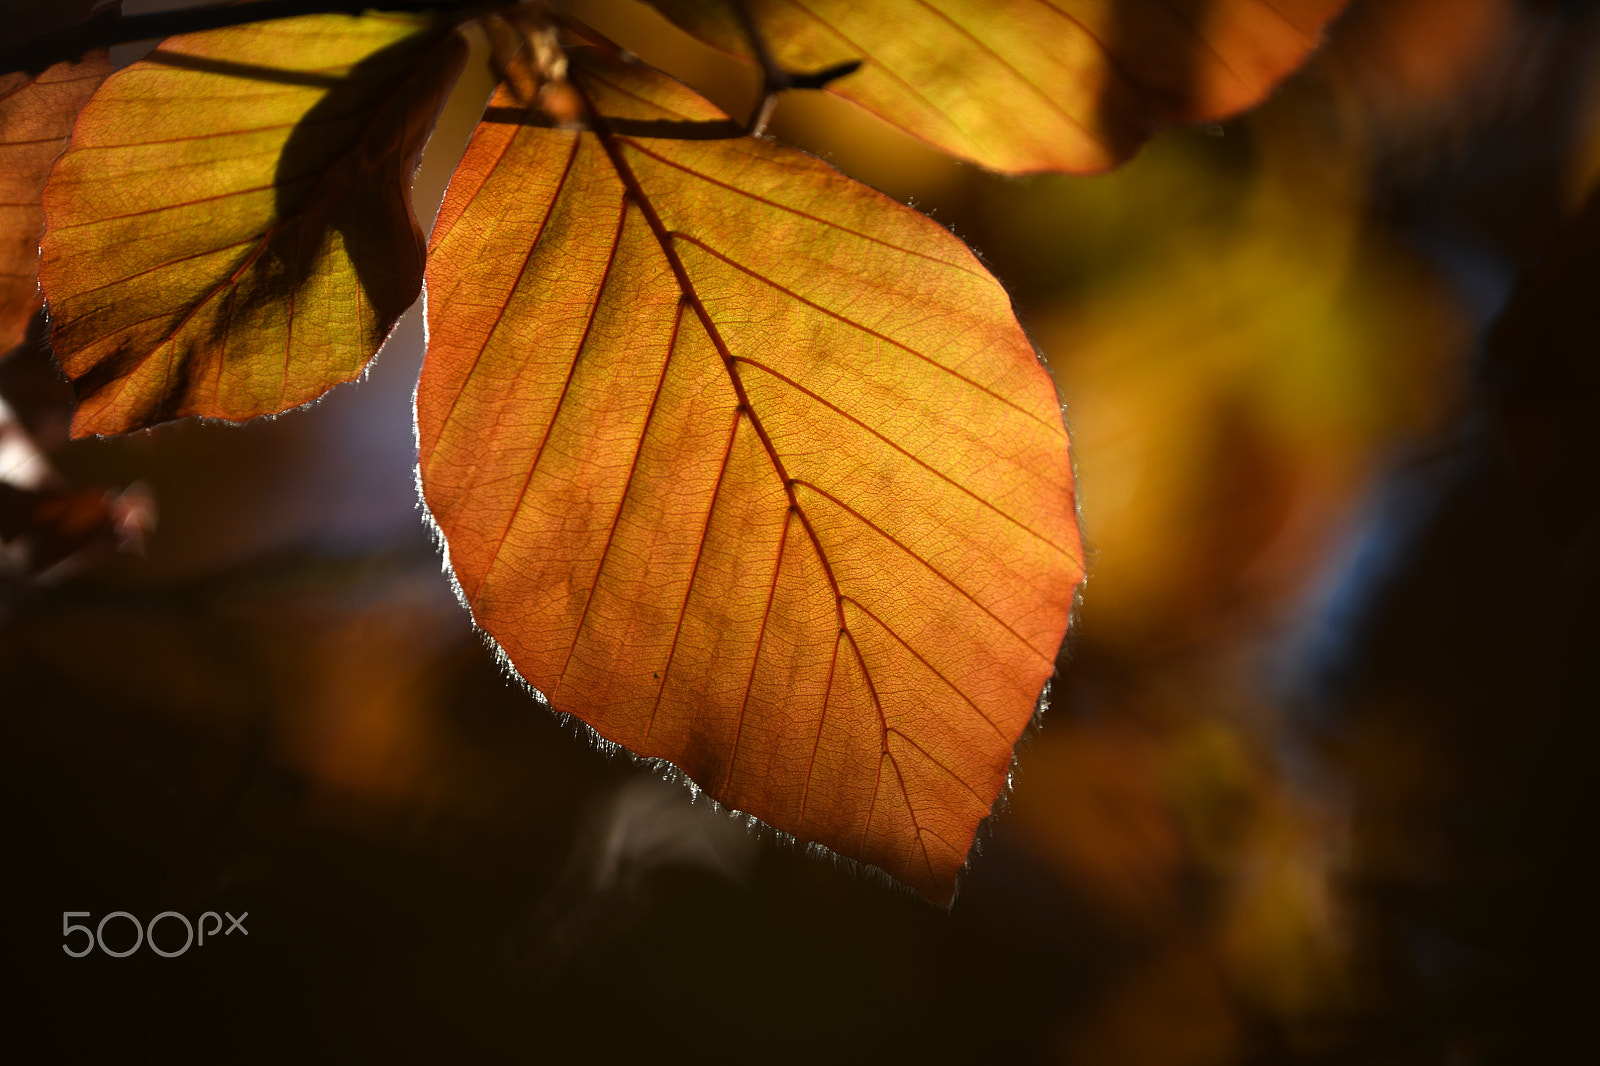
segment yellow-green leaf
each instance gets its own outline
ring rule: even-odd
[[[610,123],[601,134],[485,122],[475,135],[442,207],[428,269],[430,346],[417,396],[422,488],[465,602],[526,681],[609,740],[676,765],[720,803],[885,870],[936,901],[948,901],[980,820],[989,812],[1055,660],[1082,570],[1067,441],[1055,393],[999,286],[963,244],[940,226],[801,153],[759,140],[650,139],[651,124],[723,119],[706,103],[653,71],[578,62],[574,84]],[[515,95],[502,87],[493,107],[515,108]]]
[[[64,147],[79,109],[112,69],[105,51],[90,54],[78,63],[59,63],[36,77],[20,73],[0,75],[0,354],[23,341],[28,322],[41,303],[38,281],[39,242],[45,224],[39,200],[52,163]]]
[[[743,1],[775,60],[789,72],[809,72],[860,59],[863,67],[828,88],[945,151],[1005,173],[1099,171],[1127,159],[1159,125],[1220,119],[1256,104],[1317,45],[1323,27],[1349,0],[879,0],[649,0],[690,33],[721,49],[745,57],[752,51],[736,5]]]
[[[359,375],[399,317],[420,291],[425,245],[410,205],[410,179],[439,107],[464,62],[465,46],[451,29],[426,17],[315,15],[170,38],[146,59],[111,76],[81,114],[70,147],[55,167],[43,200],[48,221],[41,277],[53,320],[52,343],[79,396],[74,435],[119,433],[190,414],[241,420],[298,406]]]

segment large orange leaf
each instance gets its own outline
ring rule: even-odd
[[[309,16],[171,38],[147,58],[110,77],[79,117],[71,146],[55,167],[43,200],[48,222],[40,273],[53,321],[52,344],[80,399],[73,434],[116,433],[191,414],[241,420],[298,406],[359,375],[421,286],[425,245],[410,205],[410,181],[439,107],[464,62],[465,46],[449,27],[427,18],[374,14]]]
[[[1221,119],[1257,103],[1317,45],[1323,27],[1349,0],[878,0],[649,0],[654,6],[698,38],[733,54],[749,55],[748,34],[736,8],[743,2],[774,59],[787,71],[815,71],[854,59],[863,67],[828,88],[946,151],[1002,172],[1097,172],[1124,160],[1160,125]]]
[[[45,224],[39,199],[51,164],[64,148],[76,114],[112,68],[105,51],[90,54],[78,63],[59,63],[36,77],[20,73],[0,75],[0,353],[22,342],[28,322],[41,303],[38,282],[39,241]]]
[[[717,800],[801,838],[878,866],[935,900],[948,901],[978,825],[1004,785],[1013,747],[1050,676],[1082,570],[1066,437],[1055,393],[998,284],[946,229],[801,153],[760,140],[648,139],[649,123],[723,120],[709,104],[654,71],[584,62],[574,83],[608,123],[598,134],[486,122],[475,134],[442,207],[428,267],[430,346],[417,395],[422,487],[466,603],[522,676],[553,703],[639,755],[671,761]],[[515,107],[515,95],[503,86],[494,106]]]

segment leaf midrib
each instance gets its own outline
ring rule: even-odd
[[[625,157],[618,137],[610,130],[600,112],[580,86],[574,85],[592,118],[593,132],[631,200],[639,207],[683,294],[720,356],[739,403],[739,410],[755,431],[789,499],[789,515],[799,519],[832,589],[839,626],[837,641],[848,640],[873,703],[880,724],[880,751],[872,796],[857,851],[864,855],[881,788],[884,761],[892,764],[924,864],[932,877],[932,861],[922,840],[923,829],[899,763],[889,745],[891,729],[864,656],[843,612],[844,596],[820,538],[795,494],[795,484],[752,404],[736,366],[737,361],[711,317],[673,244],[673,232],[667,228]],[[736,740],[721,791],[724,797],[738,757]],[[749,696],[740,705],[740,717],[735,736],[740,734]],[[826,701],[819,716],[819,736],[828,712]],[[977,795],[970,784],[957,775],[953,775],[970,792]],[[787,541],[789,520],[786,516],[783,540]],[[759,663],[759,651],[752,664],[752,676]],[[807,772],[807,796],[814,762]]]

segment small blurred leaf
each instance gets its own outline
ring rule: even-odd
[[[1222,172],[1200,152],[1155,152],[1117,174],[1088,181],[1040,180],[1036,206],[1054,211],[1063,226],[1089,215],[1123,214],[1133,255],[1096,274],[1089,258],[1074,302],[1038,315],[1033,328],[1065,393],[1073,397],[1075,438],[1086,482],[1085,523],[1100,549],[1090,610],[1096,639],[1140,657],[1176,638],[1214,639],[1218,620],[1271,617],[1307,582],[1317,557],[1337,533],[1340,516],[1386,451],[1434,426],[1456,397],[1466,326],[1437,279],[1402,249],[1364,233],[1360,196],[1365,174],[1351,150],[1319,142],[1306,126],[1268,110],[1250,120],[1253,162],[1245,173]],[[1232,204],[1228,226],[1174,212],[1169,203],[1179,188],[1192,198]]]

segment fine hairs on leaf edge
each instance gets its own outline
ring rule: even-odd
[[[163,431],[171,431],[172,427],[188,424],[235,429],[257,424],[274,422],[282,418],[310,411],[338,392],[344,392],[365,382],[394,338],[405,316],[423,307],[423,298],[420,294],[418,299],[397,318],[383,339],[355,376],[328,386],[323,392],[297,405],[240,419],[230,419],[224,416],[199,414],[181,415],[129,430],[112,433],[92,433],[76,439],[106,441],[144,436]],[[52,368],[62,382],[70,385],[73,380],[64,368],[50,340],[53,324],[47,300],[38,313],[43,315],[44,327],[39,343],[48,357]],[[77,398],[74,391],[74,409]]]
[[[412,467],[417,509],[440,560],[440,569],[478,638],[494,660],[505,680],[519,688],[556,719],[557,724],[611,762],[620,755],[668,783],[680,785],[688,792],[691,804],[705,803],[717,814],[737,822],[763,843],[770,841],[784,849],[801,851],[807,858],[827,860],[830,866],[870,883],[886,886],[899,896],[918,900],[936,910],[951,911],[961,894],[963,882],[992,830],[996,817],[1008,809],[1017,774],[1018,754],[1041,727],[1059,668],[1045,680],[1028,721],[1012,749],[1002,786],[988,813],[980,819],[964,861],[957,872],[950,902],[940,906],[880,867],[840,853],[818,842],[806,841],[747,812],[724,805],[712,797],[671,760],[638,754],[607,738],[578,716],[556,708],[546,694],[522,677],[508,655],[491,634],[476,622],[468,598],[450,563],[447,539],[425,500],[420,459]],[[1080,579],[1075,590],[1068,630],[1056,662],[1066,655],[1081,601],[1084,579]],[[420,377],[412,397],[412,428],[415,447],[420,453],[421,435],[418,412]],[[425,350],[428,339],[426,283],[417,305],[421,308]],[[1043,366],[1043,358],[1036,345],[1033,350]],[[1076,480],[1076,463],[1073,457],[1073,476]],[[1075,507],[1082,509],[1075,492]]]

